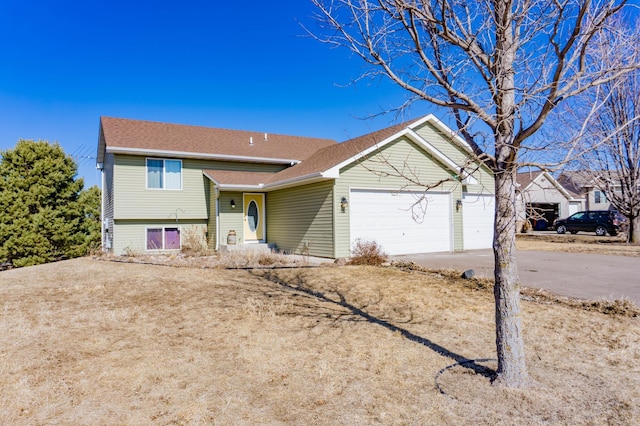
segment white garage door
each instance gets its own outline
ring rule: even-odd
[[[565,216],[560,216],[563,217],[567,217],[571,215],[580,211],[581,207],[581,202],[575,202],[571,201],[570,200],[568,208],[569,206],[568,214]]]
[[[356,239],[375,240],[387,254],[393,255],[414,253],[451,251],[451,198],[449,193],[427,193],[423,200],[424,192],[409,192],[397,193],[381,190],[351,190],[349,207],[350,211],[350,234],[352,246]]]
[[[463,194],[463,204],[462,208],[463,218],[463,238],[464,250],[491,248],[492,247],[494,228],[494,209],[495,201],[493,195]]]

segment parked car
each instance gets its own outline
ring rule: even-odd
[[[616,211],[583,211],[575,213],[568,218],[558,219],[554,222],[554,226],[558,234],[563,234],[568,231],[573,235],[580,231],[590,232],[594,232],[599,236],[603,236],[607,234],[614,236],[619,233],[621,224]]]

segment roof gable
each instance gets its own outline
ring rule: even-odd
[[[566,199],[575,199],[577,195],[570,191],[558,182],[552,175],[545,171],[539,170],[535,171],[521,172],[517,174],[516,179],[519,189],[521,193],[525,191],[534,185],[535,185],[537,180],[544,178],[556,188]]]
[[[460,144],[471,152],[470,147],[450,129],[430,114],[420,119],[408,121],[343,143],[344,144],[352,144],[353,148],[360,149],[356,154],[333,166],[329,172],[335,175],[343,167],[402,137],[406,137],[431,155],[445,167],[449,169],[459,176],[465,184],[474,184],[478,182],[472,175],[465,171],[463,166],[458,164],[432,144],[419,135],[414,129],[428,121],[431,122],[442,130],[444,134],[448,135],[451,139],[448,143],[456,143]]]

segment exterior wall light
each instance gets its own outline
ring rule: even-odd
[[[341,211],[344,213],[346,210],[349,204],[349,203],[346,197],[342,197],[341,200],[340,207],[341,205]]]
[[[236,208],[236,204],[234,200],[233,199],[230,201],[230,205],[232,209],[235,209]]]
[[[455,207],[456,205],[456,212],[460,211],[460,210],[462,206],[462,201],[461,199],[457,199],[456,202]]]

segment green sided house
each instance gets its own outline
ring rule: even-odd
[[[331,140],[103,117],[100,121],[97,167],[102,171],[103,206],[103,248],[117,254],[179,250],[187,237],[202,236],[211,249],[239,248],[254,244],[265,244],[288,253],[300,253],[329,258],[348,257],[356,239],[375,240],[389,255],[491,248],[493,235],[494,183],[490,170],[473,162],[469,146],[434,116],[430,115],[340,143]]]

